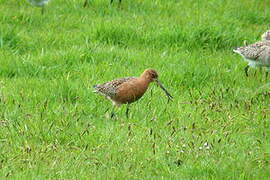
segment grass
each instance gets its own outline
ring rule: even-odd
[[[246,179],[267,179],[270,175],[269,159],[270,155],[269,133],[270,103],[269,78],[265,79],[264,72],[250,69],[250,77],[246,78],[243,69],[246,65],[240,56],[232,53],[232,48],[243,44],[244,39],[250,43],[259,40],[261,34],[269,28],[268,23],[270,19],[268,0],[210,1],[188,0],[150,0],[122,1],[122,7],[118,9],[118,3],[109,6],[109,0],[94,0],[88,8],[82,8],[84,1],[67,0],[51,1],[46,8],[45,14],[42,16],[39,8],[32,7],[27,1],[8,0],[0,0],[0,179],[9,179]],[[160,79],[174,97],[174,101],[168,104],[163,92],[153,84],[141,100],[131,106],[130,119],[125,119],[125,106],[118,108],[116,118],[110,119],[105,111],[112,103],[97,95],[92,93],[92,85],[127,76],[138,76],[145,68],[153,67],[160,73]]]

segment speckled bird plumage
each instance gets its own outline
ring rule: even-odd
[[[257,42],[253,44],[241,47],[239,47],[233,50],[234,52],[239,54],[248,62],[248,66],[255,67],[265,67],[269,68],[270,66],[270,31],[266,31],[262,36],[262,41]],[[245,68],[246,72],[248,68]]]
[[[261,64],[269,64],[270,62],[270,41],[261,41],[247,46],[241,47],[238,48],[233,51],[239,54],[248,61],[254,61]]]
[[[116,96],[119,88],[122,84],[130,81],[136,79],[135,77],[128,77],[124,78],[121,78],[113,80],[112,81],[101,84],[95,85],[94,88],[95,90],[93,91],[99,93],[103,95],[107,98],[111,100]]]

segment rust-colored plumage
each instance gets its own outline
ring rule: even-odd
[[[142,97],[147,90],[150,83],[152,82],[156,82],[165,92],[169,99],[172,99],[172,97],[159,81],[157,72],[153,69],[146,69],[141,75],[140,77],[129,77],[117,79],[103,84],[96,85],[94,86],[95,92],[99,93],[103,95],[108,99],[111,100],[114,106],[119,106],[123,104],[129,104],[138,100]],[[126,115],[128,116],[128,106],[127,109]]]

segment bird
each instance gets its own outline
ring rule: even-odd
[[[83,7],[87,7],[88,5],[88,1],[90,0],[85,0]],[[119,0],[119,5],[120,5],[122,0]],[[110,2],[112,5],[113,1],[113,0],[111,0]]]
[[[111,119],[114,115],[114,111],[115,107],[119,107],[123,104],[127,104],[126,113],[126,117],[128,118],[129,109],[129,105],[134,102],[140,99],[144,94],[147,90],[150,83],[154,82],[164,91],[167,96],[169,101],[173,98],[170,93],[166,90],[162,84],[158,79],[158,74],[156,70],[152,69],[147,69],[138,77],[128,77],[116,79],[102,84],[98,84],[93,86],[94,90],[93,92],[98,93],[104,96],[111,101],[113,105],[113,109],[111,115]]]
[[[28,0],[28,2],[32,4],[34,6],[41,7],[42,9],[41,8],[41,13],[44,14],[45,6],[49,1],[50,0]]]
[[[262,34],[261,37],[262,41],[270,41],[270,30],[268,30]]]
[[[249,67],[266,67],[267,69],[266,78],[270,69],[270,30],[267,30],[266,32],[262,34],[261,39],[262,37],[261,41],[257,42],[253,44],[248,45],[245,43],[244,42],[244,46],[233,49],[233,53],[234,52],[240,55],[244,58],[244,60],[248,62],[248,65],[244,68],[246,76],[248,76],[248,71]]]

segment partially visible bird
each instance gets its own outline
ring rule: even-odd
[[[248,76],[248,71],[249,67],[266,67],[269,72],[270,70],[270,30],[269,30],[262,34],[262,40],[253,44],[249,45],[246,45],[242,47],[235,48],[233,51],[234,52],[241,55],[248,63],[248,65],[244,68],[246,76]],[[266,74],[267,77],[268,73],[268,72]]]
[[[90,0],[85,0],[83,7],[87,7],[88,5],[88,1]],[[112,5],[113,1],[114,0],[111,0],[110,4],[111,3]],[[121,4],[121,1],[123,0],[119,0],[119,4]]]
[[[262,34],[261,39],[262,37],[262,41],[270,41],[270,30],[267,30],[266,32]]]
[[[45,6],[49,1],[50,0],[28,0],[28,2],[29,2],[34,6],[41,7],[42,9],[41,8],[41,13],[44,14]]]
[[[170,101],[173,98],[158,79],[158,75],[156,71],[153,69],[147,69],[139,76],[141,77],[129,77],[117,79],[111,81],[103,84],[100,84],[93,86],[95,92],[99,93],[104,96],[108,99],[112,101],[113,105],[113,110],[111,116],[112,118],[114,114],[114,108],[123,104],[127,104],[126,115],[128,117],[129,108],[129,104],[130,104],[140,99],[144,94],[147,90],[150,83],[153,82],[157,83],[158,86],[164,91]]]

